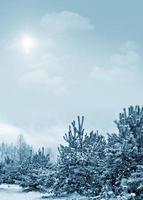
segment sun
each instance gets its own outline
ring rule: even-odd
[[[20,38],[18,44],[19,42],[19,46],[20,48],[23,52],[28,54],[32,52],[37,46],[37,42],[35,38],[27,34],[23,34]]]

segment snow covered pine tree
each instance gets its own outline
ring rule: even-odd
[[[119,120],[114,122],[118,125],[117,126],[119,133],[117,134],[113,134],[109,135],[108,140],[106,151],[106,163],[104,172],[105,184],[109,184],[110,188],[112,188],[112,190],[116,195],[116,196],[122,193],[123,188],[121,182],[122,184],[122,179],[130,179],[130,175],[136,171],[138,165],[143,165],[143,109],[138,106],[134,107],[130,106],[127,114],[126,109],[124,109],[124,112],[119,114]],[[128,190],[129,194],[132,190]],[[138,192],[137,189],[135,193]]]
[[[71,193],[76,192],[80,194],[90,195],[94,193],[98,194],[101,188],[100,181],[100,177],[99,175],[100,171],[100,167],[101,161],[104,156],[104,151],[105,141],[104,137],[96,133],[91,132],[90,135],[87,135],[84,130],[83,125],[84,121],[84,117],[80,118],[78,115],[78,124],[76,125],[75,121],[72,122],[72,126],[69,126],[68,134],[65,134],[64,138],[68,145],[60,145],[59,150],[59,155],[57,163],[55,179],[55,182],[53,190],[56,196],[60,196],[64,194],[68,194]]]
[[[44,149],[44,147],[42,147],[42,151],[39,149],[38,153],[34,154],[31,159],[31,161],[26,164],[27,166],[27,173],[24,175],[23,176],[22,180],[21,185],[24,189],[26,191],[36,191],[45,192],[46,190],[46,188],[50,187],[52,183],[50,173],[52,169],[52,165],[50,161],[50,156],[49,154],[45,154]]]

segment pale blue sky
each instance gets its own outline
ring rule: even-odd
[[[99,129],[104,135],[108,131],[114,130],[114,125],[113,120],[118,117],[118,113],[125,107],[138,104],[142,105],[143,99],[142,89],[143,83],[143,36],[142,15],[143,1],[139,0],[138,1],[92,0],[24,0],[6,0],[4,1],[0,0],[0,23],[1,27],[0,36],[0,90],[1,94],[0,101],[0,134],[2,139],[14,137],[22,132],[32,143],[55,146],[62,140],[62,136],[67,129],[69,123],[78,115],[85,114],[86,124],[87,129]],[[25,49],[21,46],[20,37],[24,34],[33,39],[37,45],[32,49],[30,53],[24,52]]]

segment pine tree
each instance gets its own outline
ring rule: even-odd
[[[133,196],[135,200],[142,200],[143,198],[143,165],[139,165],[136,171],[132,172],[132,173],[128,179],[123,179],[122,184],[122,188],[123,192],[129,193],[128,194]]]
[[[124,112],[119,114],[119,120],[115,122],[119,131],[119,136],[122,141],[126,141],[130,140],[129,143],[132,143],[134,146],[134,150],[136,155],[133,155],[133,156],[135,160],[138,164],[143,164],[143,107],[135,106],[137,107],[130,106],[127,113],[126,109],[124,109]]]
[[[120,187],[121,182],[122,178],[128,178],[132,172],[133,172],[137,169],[137,165],[142,164],[143,162],[143,147],[142,149],[143,143],[143,109],[138,106],[135,107],[135,108],[131,106],[127,114],[126,109],[124,109],[124,112],[119,114],[119,120],[115,122],[117,126],[118,130],[118,134],[112,134],[108,136],[108,140],[106,150],[106,162],[104,176],[105,182],[110,181],[112,188],[116,195],[120,193],[121,192]]]
[[[103,181],[102,180],[103,169],[105,157],[105,146],[106,144],[104,136],[100,135],[97,130],[94,134],[93,130],[90,134],[85,136],[84,145],[84,154],[85,166],[87,174],[88,179],[87,183],[88,183],[87,187],[85,188],[87,192],[88,195],[95,195],[95,196],[99,194],[102,188]],[[87,189],[88,187],[88,191]]]
[[[45,155],[44,151],[44,147],[42,147],[42,151],[39,149],[38,153],[35,153],[29,162],[24,163],[25,170],[26,169],[27,169],[26,173],[23,173],[21,184],[25,191],[38,191],[43,192],[47,190],[45,189],[51,186],[50,183],[52,184],[52,179],[50,176],[50,172],[52,169],[52,165],[50,161],[50,155],[48,154]],[[50,181],[49,179],[50,177]]]
[[[65,193],[65,194],[76,192],[80,194],[84,194],[88,195],[92,193],[98,194],[101,188],[99,175],[100,169],[101,160],[104,156],[103,152],[104,148],[103,147],[105,143],[103,136],[100,136],[96,133],[91,132],[89,136],[85,133],[83,126],[84,121],[84,117],[78,117],[78,124],[76,125],[75,121],[72,122],[72,126],[69,126],[68,134],[65,134],[64,138],[68,145],[60,145],[59,150],[59,155],[57,163],[56,171],[54,188],[53,190],[55,194],[60,196]]]

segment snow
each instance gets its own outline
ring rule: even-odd
[[[22,191],[21,187],[17,185],[11,185],[4,184],[0,185],[0,200],[37,200],[41,199],[41,194],[37,192],[31,192],[27,193],[23,192]]]
[[[8,184],[10,185],[6,184],[2,184],[1,186],[0,184],[0,200],[43,200],[41,199],[49,200],[53,200],[51,199],[58,200],[87,200],[87,198],[85,197],[80,197],[79,195],[75,194],[72,195],[67,197],[59,198],[51,198],[53,197],[46,198],[42,198],[43,195],[41,193],[37,192],[31,192],[25,193],[27,192],[22,192],[22,188],[20,186],[16,185]]]

